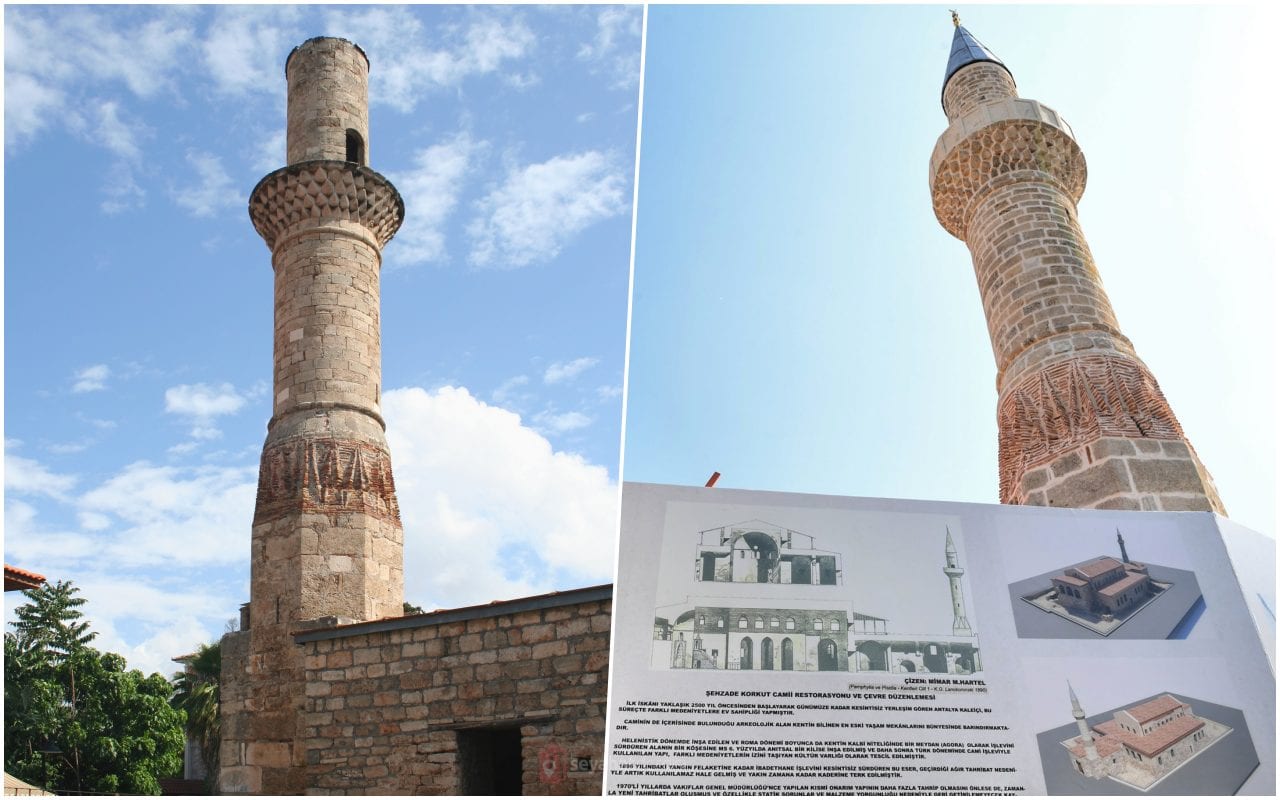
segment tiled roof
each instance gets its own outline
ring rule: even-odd
[[[1115,721],[1101,723],[1094,729],[1104,734],[1104,739],[1115,738],[1150,759],[1165,751],[1172,745],[1203,727],[1205,722],[1192,714],[1177,718],[1158,728],[1148,735],[1136,735],[1123,729]]]
[[[1108,597],[1112,597],[1141,582],[1147,580],[1147,576],[1140,573],[1128,573],[1126,577],[1098,591],[1098,594]]]
[[[1086,581],[1067,574],[1054,576],[1052,580],[1061,582],[1076,586],[1083,587],[1088,585]]]
[[[1134,707],[1123,710],[1136,720],[1140,725],[1163,716],[1187,704],[1168,693]]]
[[[1100,758],[1106,759],[1122,748],[1122,743],[1118,738],[1101,735],[1094,735],[1094,744]],[[1079,758],[1087,758],[1085,748],[1078,735],[1069,747],[1072,754]]]
[[[46,578],[42,575],[5,564],[4,565],[4,591],[11,591],[35,588],[46,582]]]
[[[1094,578],[1107,572],[1121,567],[1123,565],[1117,560],[1110,557],[1102,557],[1072,568],[1089,578]]]

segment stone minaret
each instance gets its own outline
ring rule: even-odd
[[[270,794],[302,792],[305,788],[305,755],[296,744],[304,697],[300,651],[291,636],[301,627],[400,616],[403,602],[403,536],[380,408],[380,252],[403,221],[404,203],[389,181],[368,167],[368,58],[358,46],[338,38],[313,38],[293,50],[285,64],[288,87],[287,166],[268,174],[254,189],[248,206],[253,225],[271,250],[274,273],[274,406],[262,455],[252,538],[249,674],[251,688],[242,789]]]
[[[1003,503],[1147,510],[1210,510],[1225,513],[1210,477],[1193,450],[1155,380],[1120,329],[1079,223],[1076,207],[1086,183],[1086,162],[1069,126],[1055,111],[1033,100],[1019,98],[1010,70],[957,21],[941,100],[950,124],[937,143],[929,166],[935,216],[946,230],[966,243],[971,252],[997,366],[1000,496]],[[1158,270],[1158,265],[1139,265],[1133,268]]]
[[[1122,558],[1122,563],[1131,563],[1127,551],[1124,539],[1118,528],[1117,529],[1117,540]]]
[[[1089,762],[1097,762],[1099,757],[1090,727],[1087,723],[1085,713],[1068,681],[1068,686],[1073,716],[1076,722],[1077,728]]]
[[[964,571],[959,565],[957,552],[948,528],[946,535],[944,574],[948,576],[953,608],[953,635],[960,636],[973,636],[972,631],[968,622],[961,579]]]

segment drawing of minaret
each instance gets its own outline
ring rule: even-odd
[[[958,562],[958,554],[948,527],[946,536],[945,559],[946,565],[943,570],[949,580],[954,617],[953,624],[953,635],[960,636],[972,636],[973,633],[967,620],[961,577],[964,573]]]
[[[1073,716],[1080,734],[1080,738],[1085,750],[1086,758],[1092,763],[1098,761],[1099,757],[1094,741],[1092,733],[1086,721],[1086,716],[1068,680],[1068,686]]]
[[[949,233],[965,242],[971,254],[997,369],[1000,498],[1003,503],[1061,507],[1226,512],[1211,479],[1189,442],[1155,378],[1121,330],[1076,213],[1086,183],[1086,161],[1070,127],[1058,113],[1037,101],[1019,97],[1011,70],[953,17],[955,27],[941,100],[949,125],[934,147],[928,177],[936,218]]]
[[[1131,563],[1126,550],[1125,542],[1118,528],[1117,529],[1117,538],[1122,558],[1122,563]]]

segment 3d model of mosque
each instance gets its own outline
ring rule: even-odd
[[[1172,586],[1172,582],[1152,580],[1147,565],[1130,559],[1121,533],[1117,530],[1120,559],[1104,556],[1066,568],[1059,574],[1050,577],[1051,586],[1022,598],[1042,610],[1065,618],[1104,636],[1110,634]]]
[[[841,553],[816,548],[813,536],[758,520],[700,531],[696,548],[690,596],[676,607],[676,616],[655,616],[651,667],[658,669],[701,669],[783,671],[830,671],[970,674],[981,669],[976,637],[968,622],[961,578],[964,572],[949,530],[946,534],[943,572],[949,582],[953,616],[952,634],[921,637],[889,634],[887,619],[855,611],[839,594],[844,582]],[[796,601],[781,587],[800,585],[831,587],[831,599]],[[745,599],[739,590],[752,583],[758,587]]]
[[[1232,730],[1226,725],[1195,715],[1190,705],[1171,694],[1165,694],[1137,705],[1114,712],[1112,719],[1090,726],[1073,689],[1068,685],[1072,711],[1079,734],[1060,743],[1068,750],[1074,768],[1081,774],[1094,779],[1109,778],[1144,791],[1217,743]]]

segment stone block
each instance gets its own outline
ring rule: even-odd
[[[1202,494],[1194,495],[1165,495],[1160,498],[1162,510],[1171,511],[1214,511],[1209,498]]]
[[[1153,459],[1129,459],[1129,468],[1133,476],[1135,486],[1139,492],[1158,494],[1174,492],[1205,493],[1204,483],[1191,460]]]
[[[1050,506],[1083,508],[1091,506],[1098,498],[1134,491],[1123,459],[1109,459],[1075,474],[1074,474],[1047,488],[1045,493]]]
[[[1113,437],[1106,437],[1099,439],[1090,445],[1094,458],[1098,460],[1114,456],[1126,456],[1135,454],[1136,448],[1132,441],[1125,439]]]
[[[1142,510],[1142,504],[1135,498],[1131,496],[1120,496],[1107,499],[1095,505],[1095,508],[1113,510]]]
[[[1074,451],[1055,460],[1051,466],[1052,472],[1055,478],[1060,478],[1078,471],[1084,464],[1080,451]]]
[[[258,767],[271,767],[275,768],[288,767],[292,765],[292,750],[290,744],[286,742],[251,742],[248,746],[248,763]]]

